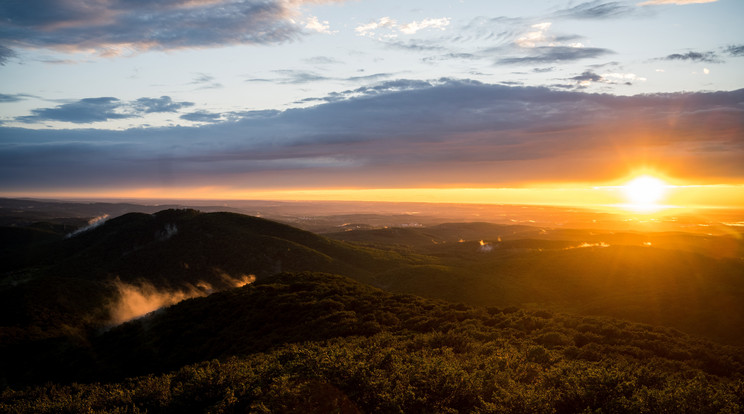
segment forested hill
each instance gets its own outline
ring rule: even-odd
[[[476,307],[383,292],[342,276],[314,273],[285,273],[236,289],[186,301],[145,318],[130,322],[94,338],[77,356],[76,374],[107,381],[68,385],[42,385],[19,391],[6,389],[0,398],[0,412],[89,412],[122,410],[132,412],[556,412],[739,412],[744,406],[744,360],[742,350],[708,343],[673,330],[606,319],[512,309]],[[142,376],[120,380],[131,373]]]
[[[264,219],[232,213],[204,213],[189,209],[126,214],[70,235],[66,224],[38,222],[24,227],[1,227],[0,283],[0,412],[559,412],[741,412],[744,407],[744,349],[710,340],[742,338],[742,261],[725,255],[713,256],[686,249],[638,245],[606,245],[579,233],[566,238],[533,239],[535,228],[494,226],[481,223],[453,224],[411,233],[395,229],[346,235],[355,242],[336,240]],[[496,240],[465,240],[461,234],[476,236],[481,228]],[[421,236],[441,232],[435,244]],[[651,314],[654,324],[638,324]],[[499,241],[503,229],[513,233]],[[598,316],[610,313],[625,320]],[[713,241],[727,246],[728,238]],[[398,233],[411,239],[387,236]]]
[[[276,222],[234,213],[203,213],[193,210],[165,210],[154,214],[130,213],[107,221],[94,228],[68,237],[37,225],[27,228],[5,227],[0,233],[9,246],[14,240],[16,248],[5,250],[0,258],[0,326],[13,327],[12,337],[31,333],[31,327],[37,327],[34,336],[53,336],[63,331],[81,327],[98,328],[111,319],[108,305],[123,290],[136,290],[141,293],[159,293],[186,297],[203,295],[283,271],[324,271],[350,275],[368,281],[372,274],[405,263],[415,263],[414,258],[383,250],[356,246],[326,238]]]

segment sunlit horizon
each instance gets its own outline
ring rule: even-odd
[[[690,185],[676,185],[664,183],[665,195],[651,201],[640,199],[629,199],[626,185],[551,185],[489,188],[485,187],[439,188],[418,187],[414,188],[315,188],[240,190],[216,187],[200,188],[147,188],[97,191],[93,190],[55,190],[51,191],[2,193],[0,196],[10,198],[146,200],[150,199],[169,200],[251,200],[278,201],[342,201],[365,202],[482,204],[509,205],[534,205],[590,208],[597,210],[616,210],[650,214],[669,209],[683,210],[704,209],[731,209],[744,208],[744,184]]]

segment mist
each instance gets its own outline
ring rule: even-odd
[[[123,282],[117,278],[114,283],[117,294],[116,299],[110,303],[109,308],[110,319],[107,325],[114,326],[139,318],[162,308],[170,306],[187,299],[207,296],[217,291],[209,282],[199,281],[196,285],[186,284],[181,288],[172,290],[158,289],[150,283],[143,281],[136,284],[131,284]],[[229,285],[235,288],[244,286],[255,281],[255,275],[241,275],[236,278],[221,273],[221,278]]]
[[[104,214],[93,218],[89,220],[87,225],[76,230],[70,233],[65,236],[66,238],[70,238],[99,226],[109,219],[109,214]]]

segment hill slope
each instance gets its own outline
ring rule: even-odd
[[[20,229],[30,235],[21,249],[22,239],[17,237],[18,247],[26,253],[12,261],[3,261],[3,272],[0,281],[0,351],[11,352],[42,340],[70,339],[84,340],[90,331],[121,322],[189,297],[202,296],[283,271],[313,270],[353,275],[362,280],[368,280],[374,272],[413,261],[396,253],[339,242],[268,220],[232,213],[203,213],[193,210],[166,210],[154,214],[130,213],[107,221],[97,227],[68,238],[52,234],[39,238],[33,230]],[[51,346],[65,347],[67,342]]]
[[[183,302],[148,317],[128,323],[95,338],[88,347],[90,375],[115,381],[109,384],[44,385],[19,391],[7,390],[0,395],[0,412],[114,411],[183,412],[510,412],[736,412],[743,408],[744,366],[741,349],[720,346],[670,330],[606,319],[504,309],[474,307],[384,292],[340,276],[312,273],[270,276],[249,286]],[[122,380],[116,378],[136,372],[147,373],[170,369],[174,371]]]
[[[729,343],[744,344],[744,240],[733,236],[705,236],[681,233],[598,233],[586,230],[543,229],[524,226],[504,226],[485,223],[452,223],[426,228],[417,228],[362,230],[331,234],[329,236],[370,246],[393,248],[425,255],[428,262],[396,267],[376,275],[377,285],[392,291],[415,294],[478,305],[544,308],[588,315],[606,315],[651,324],[668,326]]]

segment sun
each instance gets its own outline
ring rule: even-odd
[[[654,208],[658,207],[658,203],[664,198],[668,185],[660,179],[652,176],[644,175],[635,178],[621,187],[627,200],[630,205],[641,209],[648,208]]]

